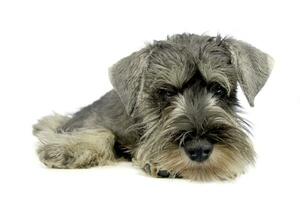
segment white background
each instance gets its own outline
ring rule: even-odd
[[[100,1],[30,0],[24,1],[0,0],[0,120],[1,124],[0,153],[0,199],[163,199],[300,199],[299,190],[300,117],[299,36],[300,7],[296,1],[222,1],[174,1]],[[272,75],[266,85],[256,99],[254,108],[249,107],[242,93],[240,95],[248,117],[253,123],[253,138],[258,155],[256,167],[235,181],[222,183],[200,183],[183,180],[155,179],[145,176],[143,172],[127,163],[88,170],[55,170],[46,168],[39,162],[35,153],[37,139],[32,136],[31,127],[40,117],[56,112],[63,114],[73,112],[97,99],[107,91],[112,88],[107,75],[107,68],[123,57],[140,48],[148,41],[163,39],[168,35],[182,32],[230,35],[250,43],[271,55],[276,61]]]

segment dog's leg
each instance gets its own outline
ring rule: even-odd
[[[81,129],[75,130],[69,133],[58,133],[56,129],[65,122],[68,118],[58,115],[54,116],[46,117],[39,121],[39,123],[34,126],[34,134],[38,137],[42,144],[38,149],[38,154],[40,159],[46,166],[54,168],[87,168],[99,165],[105,165],[115,161],[114,149],[115,137],[111,131],[105,128],[85,129]]]

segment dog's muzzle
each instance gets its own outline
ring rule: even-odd
[[[202,162],[208,159],[210,156],[213,150],[213,144],[206,139],[204,138],[195,137],[195,138],[190,137],[186,137],[184,141],[183,146],[184,150],[187,155],[192,161],[201,162]]]

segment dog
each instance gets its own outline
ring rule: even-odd
[[[237,98],[237,88],[239,84],[250,105],[254,106],[255,97],[265,84],[271,72],[272,66],[272,58],[268,55],[247,43],[228,37],[201,35],[184,33],[170,36],[165,40],[155,41],[141,49],[122,59],[109,69],[109,75],[113,88],[98,100],[71,116],[65,116],[56,114],[42,118],[33,127],[33,133],[42,142],[37,151],[40,160],[48,167],[61,169],[86,168],[97,166],[108,165],[123,159],[129,160],[142,169],[151,176],[156,177],[182,178],[203,181],[230,180],[245,172],[247,168],[255,163],[255,153],[250,137],[248,121],[240,116],[241,107]]]

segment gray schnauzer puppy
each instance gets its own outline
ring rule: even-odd
[[[57,115],[44,117],[32,129],[41,142],[41,146],[37,150],[40,159],[46,166],[54,168],[88,168],[94,166],[110,164],[124,158],[129,159],[151,176],[158,177],[180,177],[188,179],[205,181],[233,179],[245,171],[249,164],[253,164],[255,159],[255,153],[250,140],[247,122],[238,114],[240,109],[236,95],[237,91],[237,84],[239,83],[250,105],[254,106],[254,98],[264,85],[271,72],[271,57],[247,43],[230,38],[212,37],[204,35],[186,34],[178,34],[161,41],[155,41],[142,49],[122,59],[110,68],[110,80],[114,88],[100,99],[71,116],[65,116]]]

